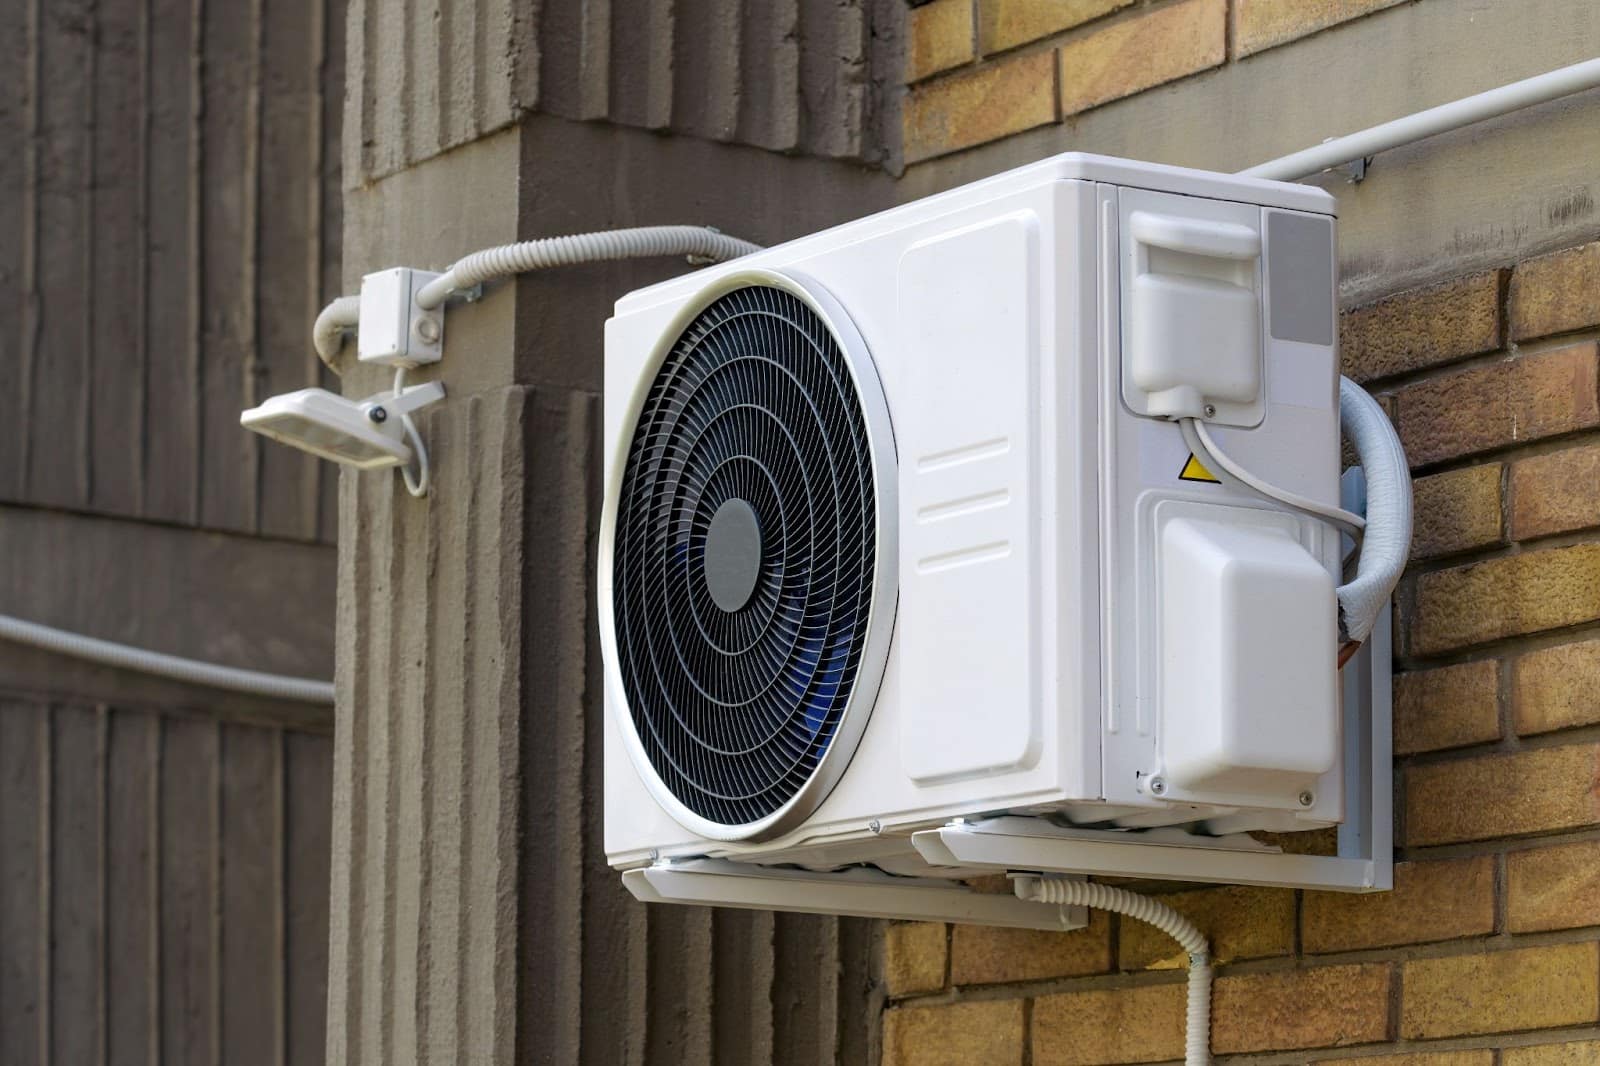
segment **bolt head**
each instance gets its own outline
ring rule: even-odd
[[[868,827],[873,834],[880,834],[882,829],[881,823],[878,819],[874,819],[869,822]]]
[[[1206,404],[1203,409],[1204,416],[1207,418],[1213,418],[1216,416],[1217,410],[1215,406],[1210,404]]]
[[[1314,795],[1310,790],[1300,792],[1298,800],[1302,807],[1309,807],[1313,806],[1315,799]]]
[[[387,412],[385,408],[381,406],[376,406],[369,410],[369,419],[375,423],[381,424],[387,420]]]
[[[1164,795],[1167,790],[1166,782],[1160,776],[1150,777],[1148,784],[1149,791],[1153,795],[1160,796]]]

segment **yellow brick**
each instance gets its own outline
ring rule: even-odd
[[[1218,65],[1225,60],[1226,0],[1184,0],[1177,4],[1149,11],[1068,41],[1060,49],[1061,77],[1061,114],[1070,115]]]
[[[1590,328],[1600,324],[1600,241],[1529,260],[1517,266],[1512,277],[1509,294],[1512,336],[1519,340]]]
[[[1556,629],[1600,618],[1600,544],[1588,543],[1518,554],[1425,574],[1417,580],[1414,612],[1410,624],[1411,652],[1427,655],[1512,636]]]
[[[996,139],[1057,120],[1056,65],[1049,52],[1010,57],[993,66],[939,80],[913,89],[906,98],[903,114],[903,143],[907,162],[914,162]]]
[[[1292,953],[1294,930],[1294,897],[1292,891],[1242,886],[1162,894],[1159,898],[1193,921],[1209,939],[1214,962],[1225,963],[1240,959],[1285,955]],[[1188,955],[1170,936],[1143,922],[1123,918],[1119,931],[1119,968],[1126,970],[1145,968],[1186,968]]]
[[[1183,983],[1138,988],[1070,993],[1042,997],[1034,1003],[1032,1025],[1032,1061],[1035,1066],[1093,1066],[1181,1059],[1183,1054],[1186,993]]]
[[[1410,1040],[1568,1026],[1593,1022],[1600,1018],[1600,955],[1594,942],[1409,961],[1403,964],[1401,1036]]]
[[[1332,892],[1306,892],[1303,902],[1303,945],[1307,953],[1326,953],[1438,941],[1490,934],[1494,931],[1494,860],[1491,855],[1453,861],[1400,863],[1394,869],[1394,891],[1367,895]]]
[[[1249,835],[1262,843],[1277,847],[1287,854],[1333,856],[1338,854],[1337,827],[1325,827],[1318,829],[1294,832],[1276,832],[1256,831]]]
[[[1415,766],[1405,770],[1405,845],[1415,847],[1590,826],[1600,822],[1600,801],[1597,797],[1596,745],[1582,744]]]
[[[1403,292],[1342,314],[1340,325],[1341,358],[1346,375],[1363,382],[1435,366],[1501,348],[1503,339],[1500,291],[1507,271],[1496,270],[1455,279],[1440,285]]]
[[[1587,841],[1577,843],[1513,852],[1507,857],[1508,928],[1515,933],[1519,933],[1600,925],[1600,842]]]
[[[1242,57],[1302,37],[1328,27],[1400,3],[1404,0],[1236,0],[1235,29],[1235,55]]]
[[[1595,343],[1590,342],[1481,366],[1414,384],[1396,392],[1396,426],[1413,468],[1446,459],[1532,441],[1600,425]]]
[[[1214,986],[1212,1020],[1212,1051],[1217,1054],[1334,1047],[1376,1042],[1387,1038],[1390,990],[1392,975],[1389,965],[1368,964],[1221,977]]]
[[[938,991],[944,987],[947,955],[947,931],[943,923],[908,922],[890,924],[885,931],[884,951],[886,984],[889,996],[896,997]]]
[[[1334,1066],[1335,1061],[1340,1066],[1493,1066],[1493,1051],[1489,1049],[1468,1050],[1357,1057],[1334,1060],[1318,1060],[1313,1066]]]
[[[1004,1000],[890,1010],[884,1016],[884,1042],[882,1060],[884,1066],[1020,1066],[1024,1058],[1023,1000]]]
[[[1592,1066],[1600,1061],[1600,1041],[1582,1041],[1506,1049],[1502,1054],[1502,1066]]]
[[[1501,464],[1494,463],[1418,478],[1414,483],[1415,519],[1411,558],[1418,560],[1499,544],[1502,540],[1501,490]]]
[[[909,16],[906,81],[916,81],[934,74],[971,61],[974,57],[972,6],[973,0],[936,0],[912,10]]]
[[[979,0],[980,46],[986,55],[1046,37],[1082,24],[1129,5],[1134,0]]]
[[[1088,928],[1069,932],[1061,932],[962,925],[952,926],[951,957],[951,982],[957,986],[1002,983],[1101,973],[1111,970],[1110,919],[1104,911],[1091,911]]]
[[[1593,491],[1600,482],[1600,446],[1590,445],[1534,457],[1516,462],[1511,466],[1510,489],[1511,537],[1521,540],[1600,526],[1600,493]]]
[[[1552,647],[1529,653],[1514,660],[1512,666],[1512,709],[1517,732],[1524,735],[1540,733],[1600,722],[1600,686],[1595,682],[1600,676],[1600,640],[1591,639]]]
[[[1394,753],[1403,755],[1499,740],[1501,733],[1499,714],[1499,661],[1481,660],[1435,669],[1403,673],[1394,678]]]

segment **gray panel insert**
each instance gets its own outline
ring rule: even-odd
[[[1334,333],[1334,295],[1333,228],[1330,219],[1275,211],[1267,211],[1267,261],[1270,333],[1276,339],[1321,345],[1332,345]]]

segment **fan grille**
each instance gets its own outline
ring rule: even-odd
[[[845,355],[822,317],[796,295],[775,286],[750,285],[722,294],[692,321],[671,348],[645,399],[631,444],[618,503],[613,556],[614,603],[619,664],[632,721],[645,754],[666,788],[690,811],[718,825],[752,824],[783,808],[813,776],[840,727],[861,667],[875,575],[875,489],[866,422]]]

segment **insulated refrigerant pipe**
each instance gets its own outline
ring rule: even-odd
[[[1287,181],[1293,181],[1472,124],[1600,86],[1600,58],[1581,62],[1383,123],[1240,171],[1241,176]]]

